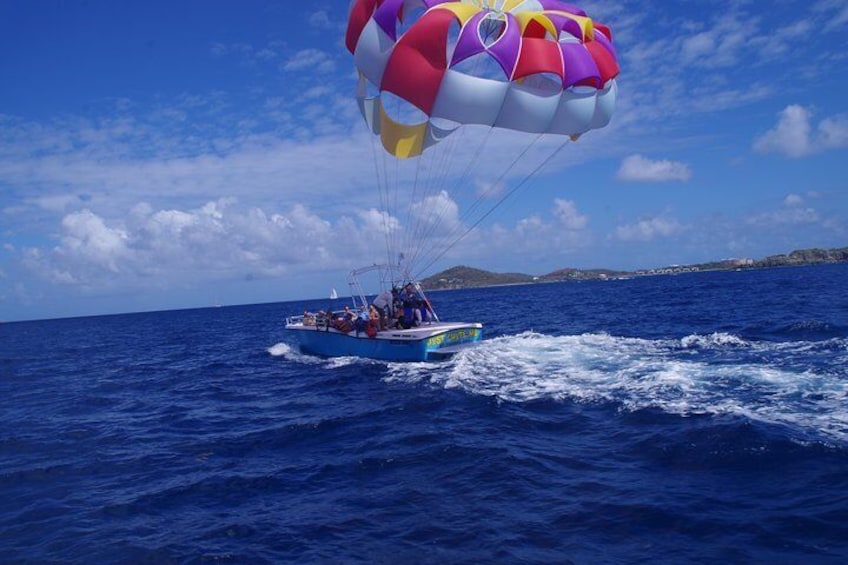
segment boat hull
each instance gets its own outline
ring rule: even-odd
[[[482,323],[459,323],[435,322],[415,328],[381,331],[374,337],[369,337],[364,333],[349,332],[344,333],[332,328],[304,325],[299,323],[287,324],[285,328],[294,335],[302,352],[309,354],[327,357],[352,356],[369,358],[388,361],[429,361],[443,359],[455,353],[462,347],[478,342],[482,339]]]

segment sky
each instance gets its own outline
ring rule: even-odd
[[[566,267],[636,269],[783,253],[798,248],[848,246],[848,1],[844,0],[630,0],[578,2],[593,18],[611,28],[620,61],[617,106],[610,125],[563,145],[551,135],[527,143],[526,134],[491,130],[483,143],[490,162],[511,163],[498,172],[488,163],[455,182],[437,179],[426,203],[405,187],[406,173],[394,173],[377,151],[355,103],[356,70],[343,43],[349,0],[277,1],[230,1],[0,0],[0,320],[7,321],[322,298],[335,286],[343,293],[348,270],[385,260],[386,223],[377,188],[392,181],[414,210],[441,209],[453,233],[469,232],[465,238],[446,246],[440,229],[420,246],[439,250],[423,276],[457,265],[539,275]],[[472,128],[452,149],[463,164],[475,160],[469,141],[485,135]],[[411,215],[396,214],[390,224],[414,243]],[[477,196],[492,213],[463,214]]]

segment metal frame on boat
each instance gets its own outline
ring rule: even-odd
[[[352,312],[359,312],[370,305],[360,283],[361,275],[374,274],[378,276],[381,291],[411,284],[417,297],[426,303],[431,319],[411,328],[393,327],[369,333],[354,329],[346,333],[333,326],[331,320],[344,311],[337,311],[291,316],[286,319],[286,329],[293,332],[303,353],[329,357],[348,356],[363,357],[389,361],[428,361],[444,359],[482,339],[482,323],[445,322],[440,320],[420,284],[399,266],[387,265],[375,265],[352,271],[347,279],[351,290]]]

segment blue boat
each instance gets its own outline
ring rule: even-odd
[[[482,340],[482,323],[446,322],[439,319],[419,283],[405,274],[400,274],[397,266],[375,265],[351,272],[349,278],[352,306],[344,309],[290,316],[286,320],[286,328],[294,337],[303,353],[327,357],[353,356],[388,361],[432,361],[444,359]],[[396,296],[403,290],[407,313],[405,319],[398,306],[392,305],[385,308],[379,321],[372,317],[367,320],[360,313],[376,310],[367,299],[359,282],[360,275],[373,271],[380,274],[381,293],[394,290]],[[410,313],[409,300],[414,300],[418,310],[413,317]]]
[[[376,336],[370,338],[364,333],[344,333],[336,328],[305,325],[295,317],[287,320],[286,329],[295,333],[301,352],[325,357],[352,356],[391,361],[428,361],[444,359],[470,344],[480,341],[482,337],[482,323],[455,323],[437,322],[422,327],[407,329],[378,331]]]

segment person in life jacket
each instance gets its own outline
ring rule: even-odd
[[[369,310],[369,318],[368,325],[366,329],[366,333],[370,338],[376,337],[378,331],[382,330],[382,317],[380,313],[374,305],[372,304]]]

